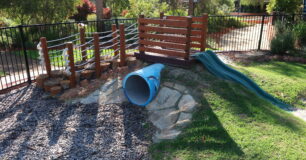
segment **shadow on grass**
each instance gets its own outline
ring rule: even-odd
[[[229,102],[227,110],[237,115],[237,119],[242,114],[248,117],[252,118],[256,117],[256,121],[273,124],[274,125],[278,125],[289,128],[294,131],[302,131],[301,128],[302,122],[292,116],[287,112],[281,109],[269,102],[256,95],[256,94],[248,90],[241,85],[226,81],[216,81],[211,89],[213,93],[219,96],[227,102]]]
[[[220,156],[224,158],[229,156],[238,158],[244,155],[243,151],[241,149],[235,142],[224,128],[218,118],[209,106],[209,105],[206,99],[202,99],[201,103],[202,105],[200,109],[195,113],[193,117],[193,121],[176,140],[166,141],[156,144],[151,147],[151,153],[153,153],[153,159],[161,159],[168,156],[172,158],[175,157],[178,152],[184,154],[179,156],[188,159],[199,159],[211,157]],[[197,152],[201,153],[201,155],[193,154]],[[192,154],[188,154],[189,151]]]

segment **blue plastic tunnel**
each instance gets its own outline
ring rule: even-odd
[[[161,71],[164,67],[164,65],[162,64],[154,64],[144,68],[128,74],[124,79],[123,82],[123,86],[124,92],[128,100],[132,103],[139,106],[145,106],[147,105],[153,100],[157,93],[160,83],[160,75]]]

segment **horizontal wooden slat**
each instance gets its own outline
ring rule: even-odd
[[[187,20],[188,17],[184,16],[166,16],[166,19],[177,20],[184,20],[182,21]]]
[[[181,43],[185,43],[187,42],[187,38],[185,37],[170,36],[168,35],[152,34],[144,33],[140,33],[139,36],[141,38],[150,39],[154,39],[163,40],[168,42]]]
[[[191,30],[191,35],[194,36],[201,36],[202,32],[201,30]]]
[[[141,31],[145,31],[147,32],[152,31],[161,33],[165,33],[180,34],[187,34],[187,29],[179,28],[169,28],[161,27],[145,26],[139,26],[139,30]]]
[[[190,37],[191,41],[201,42],[201,38],[200,37],[196,37],[192,36]]]
[[[188,25],[187,21],[170,20],[158,19],[153,19],[143,18],[139,18],[139,23],[150,24],[155,24],[167,26],[172,27],[187,27]]]
[[[191,43],[191,48],[201,48],[201,44],[199,44]]]
[[[185,16],[167,16],[166,19],[177,20],[185,20],[188,18]],[[203,17],[192,17],[192,22],[203,22]]]
[[[181,57],[185,57],[185,54],[187,53],[183,52],[175,51],[173,50],[159,49],[147,47],[139,47],[139,50],[143,52],[143,51],[148,52],[150,52],[162,54],[170,56]]]
[[[149,40],[140,40],[140,42],[138,43],[151,46],[156,46],[169,48],[180,49],[184,50],[186,49],[186,45],[182,44],[169,43],[165,42],[147,41]]]
[[[203,24],[192,24],[191,27],[197,29],[202,29],[203,28]]]
[[[203,17],[192,17],[192,21],[195,22],[202,22],[203,24]]]

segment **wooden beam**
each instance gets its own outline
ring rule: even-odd
[[[40,40],[41,45],[44,58],[44,61],[46,69],[47,74],[50,78],[51,74],[51,67],[50,60],[48,52],[47,41],[45,37],[41,37]]]
[[[93,34],[94,38],[94,54],[95,66],[95,70],[96,78],[100,77],[101,72],[100,59],[100,52],[99,37],[99,33],[95,33]]]
[[[70,69],[70,73],[71,73],[69,78],[70,82],[70,87],[74,88],[75,86],[76,88],[76,79],[75,70],[74,59],[73,48],[73,44],[72,42],[68,42],[67,44],[66,42],[66,46],[68,50],[68,52],[67,50],[68,56]]]

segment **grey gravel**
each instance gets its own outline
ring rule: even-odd
[[[33,86],[28,86],[0,96],[0,159],[117,159],[149,159],[148,148],[151,142],[152,133],[154,132],[147,119],[147,112],[142,108],[133,106],[129,104],[114,104],[106,105],[92,104],[88,105],[76,104],[66,104],[62,102],[45,95],[40,89],[37,89]]]

